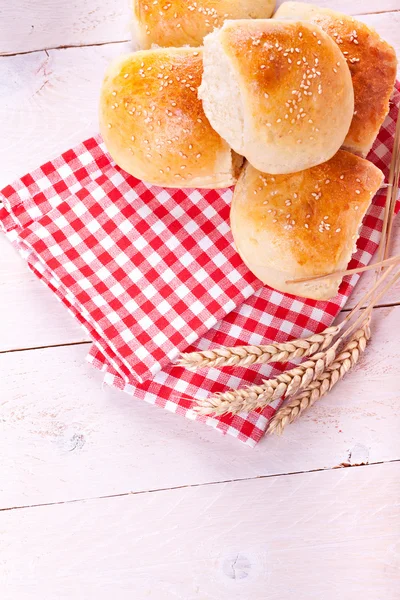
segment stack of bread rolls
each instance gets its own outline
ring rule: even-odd
[[[284,2],[272,18],[274,1],[246,1],[174,0],[150,2],[134,1],[135,29],[142,49],[114,61],[107,70],[101,92],[100,125],[105,144],[116,163],[133,176],[162,187],[224,188],[236,184],[231,209],[231,226],[236,248],[249,269],[266,284],[284,292],[319,300],[335,297],[341,279],[334,275],[328,280],[297,283],[292,280],[329,274],[345,269],[356,247],[359,229],[373,197],[384,181],[382,172],[365,159],[387,114],[397,68],[395,52],[376,32],[349,16],[299,2]]]

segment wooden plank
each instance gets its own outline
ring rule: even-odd
[[[0,41],[0,55],[13,54],[63,46],[79,46],[126,40],[130,38],[131,1],[127,0],[82,0],[78,2],[68,3],[61,0],[49,0],[32,3],[27,0],[15,0],[2,6],[2,33]]]
[[[211,429],[138,401],[118,391],[103,387],[101,375],[84,362],[87,347],[74,346],[0,355],[1,388],[0,485],[0,508],[62,501],[141,491],[334,467],[344,462],[369,463],[400,459],[400,402],[399,347],[394,331],[398,331],[400,323],[400,307],[377,310],[374,325],[374,338],[366,355],[357,368],[327,397],[288,430],[282,438],[267,437],[253,451],[230,437],[224,438]]]
[[[79,46],[126,40],[130,39],[131,0],[110,0],[106,2],[99,0],[83,0],[72,4],[59,0],[48,1],[33,4],[25,0],[16,0],[2,9],[2,34],[0,42],[0,55],[4,55],[65,46]],[[376,0],[354,0],[350,3],[346,0],[310,0],[313,4],[330,7],[351,14],[362,14],[399,10],[398,0],[381,0],[378,7]],[[283,0],[278,0],[277,5],[282,4]]]
[[[1,316],[0,325],[0,351],[12,350],[22,348],[49,346],[61,343],[65,344],[85,341],[89,339],[82,328],[55,297],[28,269],[25,263],[4,236],[0,235],[0,312]]]
[[[390,464],[181,489],[2,512],[0,518],[1,537],[0,560],[3,582],[2,600],[68,599],[72,598],[106,600],[111,596],[123,600],[134,599],[187,600],[277,599],[294,600],[355,600],[398,599],[400,558],[399,549],[400,519],[399,496],[400,463]]]
[[[2,165],[0,180],[1,187],[99,131],[97,110],[101,83],[107,64],[117,55],[130,51],[130,44],[113,44],[98,47],[75,48],[0,58],[0,79],[3,83],[0,98],[0,160]]]

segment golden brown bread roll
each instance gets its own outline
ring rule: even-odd
[[[382,184],[384,178],[382,172],[370,162],[344,151],[340,151],[326,163],[298,173],[283,175],[272,175],[261,173],[247,163],[242,172],[235,190],[231,210],[231,226],[236,248],[249,269],[264,283],[280,291],[318,300],[326,300],[335,296],[340,282],[337,278],[321,281],[288,284],[290,280],[329,274],[346,268],[356,247],[359,228],[373,197]]]
[[[202,99],[205,112],[212,126],[238,154],[244,155],[255,168],[270,173],[291,173],[309,168],[331,158],[341,146],[347,134],[354,112],[353,86],[349,69],[342,53],[330,37],[313,23],[271,20],[226,21],[223,27],[208,35],[204,41],[204,72],[199,94]]]
[[[202,104],[196,95],[202,74],[202,49],[182,48],[142,51],[118,58],[108,69],[102,86],[100,106],[100,129],[107,148],[117,164],[129,173],[147,182],[166,187],[222,188],[235,184],[242,159],[233,153],[228,145],[211,127],[203,111]]]
[[[163,47],[191,45],[189,46],[198,46],[202,45],[203,38],[215,28],[220,27],[226,19],[268,18],[272,15],[275,5],[275,0],[138,0],[134,0],[133,6],[134,14],[134,39],[138,40],[140,48],[149,49],[153,44]]]
[[[354,117],[343,147],[362,156],[367,155],[389,110],[389,100],[396,79],[397,63],[395,51],[391,46],[381,39],[377,32],[352,17],[331,10],[300,2],[284,2],[274,15],[274,19],[303,19],[314,23],[318,25],[335,40],[347,60],[352,76],[355,98],[355,110]]]

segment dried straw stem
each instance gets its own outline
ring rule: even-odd
[[[332,347],[325,351],[316,354],[307,361],[292,369],[283,373],[274,379],[266,380],[261,384],[217,394],[209,398],[198,400],[195,410],[203,415],[215,414],[222,415],[227,413],[236,414],[240,412],[248,412],[265,407],[280,398],[292,395],[309,386],[311,382],[316,380],[335,360],[338,346],[342,339],[340,338]]]
[[[279,343],[267,345],[259,345],[228,347],[182,354],[179,365],[191,370],[195,370],[199,368],[224,367],[240,366],[247,367],[256,364],[266,364],[272,362],[287,362],[299,358],[308,357],[323,351],[330,346],[334,337],[340,332],[340,326],[334,326],[328,328],[319,334],[316,334],[308,338],[298,339],[285,343]]]
[[[292,423],[299,418],[302,414],[330,391],[358,362],[361,356],[364,352],[371,334],[369,325],[370,317],[364,325],[364,326],[355,333],[343,350],[321,375],[287,404],[279,410],[271,421],[268,429],[268,433],[275,433],[281,435],[287,425]]]

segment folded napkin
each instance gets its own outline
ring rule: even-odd
[[[228,223],[230,190],[221,191],[175,190],[171,193],[163,189],[148,186],[111,165],[105,166],[100,176],[80,182],[80,189],[65,199],[54,194],[55,185],[45,186],[42,178],[41,191],[29,199],[27,211],[19,201],[30,189],[12,186],[4,192],[10,207],[13,203],[21,247],[33,253],[40,263],[50,271],[53,278],[68,291],[78,312],[84,315],[100,339],[106,341],[102,348],[111,363],[127,381],[132,374],[140,383],[152,377],[228,313],[263,285],[245,267],[232,245]],[[84,144],[84,149],[93,146],[90,140]],[[29,215],[36,215],[36,220],[29,222]],[[96,152],[101,140],[95,140]]]
[[[171,364],[180,351],[239,344],[261,344],[309,335],[330,325],[349,297],[358,277],[346,278],[337,297],[327,303],[291,297],[262,286],[243,264],[234,250],[227,220],[232,191],[166,190],[147,185],[131,177],[115,166],[98,138],[93,138],[38,169],[2,191],[3,208],[0,212],[0,225],[36,274],[48,285],[84,327],[94,341],[87,360],[105,373],[105,382],[154,404],[204,422],[253,446],[262,436],[278,404],[272,405],[262,412],[217,418],[196,416],[192,400],[224,389],[253,383],[258,379],[279,371],[270,366],[189,372]],[[379,243],[385,194],[376,196],[363,225],[352,267],[368,264]],[[387,174],[400,98],[396,90],[390,113],[369,158]]]

